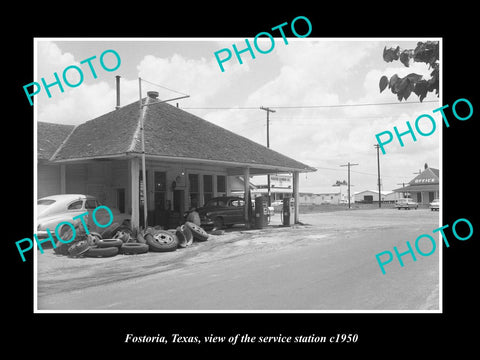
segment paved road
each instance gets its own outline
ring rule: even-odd
[[[108,259],[72,259],[47,253],[38,256],[38,309],[99,310],[439,310],[439,250],[429,257],[418,256],[415,263],[409,255],[403,257],[405,265],[402,269],[396,260],[386,266],[386,275],[382,274],[375,258],[376,253],[387,250],[393,251],[393,246],[406,250],[405,240],[413,243],[420,234],[430,234],[438,225],[438,214],[425,210],[400,211],[392,209],[359,210],[303,215],[300,220],[309,225],[292,228],[275,228],[251,231],[235,231],[222,236],[213,236],[206,243],[197,243],[194,247],[167,254],[150,253],[136,256],[118,256]],[[430,249],[426,243],[421,246],[425,253]]]

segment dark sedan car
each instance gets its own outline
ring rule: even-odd
[[[220,229],[226,226],[228,227],[237,224],[244,224],[244,209],[245,203],[243,198],[230,196],[226,196],[222,197],[216,197],[211,199],[202,207],[196,209],[200,216],[201,224],[202,227],[211,227]]]

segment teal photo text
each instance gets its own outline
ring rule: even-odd
[[[258,54],[269,54],[275,48],[275,41],[273,36],[268,32],[259,32],[253,40],[253,47],[249,39],[245,39],[245,44],[240,45],[232,44],[233,53],[240,64],[244,64],[241,55],[248,53],[252,59],[256,59],[254,48]],[[294,36],[298,38],[304,38],[310,35],[312,31],[312,25],[309,19],[304,16],[298,16],[291,21],[290,29]],[[224,48],[214,52],[214,55],[221,71],[225,71],[223,64],[231,59],[232,59],[232,50],[229,48]],[[284,29],[289,23],[285,22],[270,29],[273,31],[278,31],[282,38],[285,45],[288,45],[288,41]],[[259,39],[262,38],[268,38],[267,45],[263,44],[259,46]],[[298,28],[302,28],[302,29],[300,34]]]
[[[50,88],[57,86],[59,91],[63,94],[64,88],[61,81],[67,86],[73,88],[80,86],[83,82],[85,77],[82,68],[85,70],[89,70],[93,79],[97,79],[98,76],[95,67],[98,69],[98,63],[99,61],[100,65],[105,71],[112,72],[118,69],[121,64],[121,60],[120,56],[116,51],[109,49],[101,53],[98,61],[96,56],[95,55],[84,60],[80,61],[80,65],[84,65],[82,67],[75,65],[67,66],[63,71],[60,78],[57,72],[54,72],[52,76],[48,78],[42,77],[40,83],[35,81],[23,86],[24,91],[31,106],[33,105],[32,97],[38,95],[42,90],[42,86],[48,97],[51,98],[52,96]],[[75,81],[71,80],[74,76]]]
[[[386,153],[385,146],[393,141],[395,135],[401,147],[405,145],[402,137],[409,135],[415,143],[417,140],[414,129],[415,129],[417,134],[424,137],[432,135],[436,130],[437,126],[434,117],[428,114],[422,114],[415,119],[414,126],[408,121],[406,121],[406,129],[399,130],[395,125],[393,128],[393,132],[386,130],[375,135],[378,144],[384,156]],[[471,102],[464,98],[460,98],[452,104],[451,110],[455,118],[462,121],[468,120],[473,114],[473,106]],[[433,110],[432,113],[440,112],[446,127],[451,127],[444,110],[450,106],[448,104]],[[457,110],[461,107],[461,111]]]
[[[379,253],[375,255],[378,264],[382,273],[385,274],[385,265],[389,264],[396,258],[401,267],[405,267],[404,259],[411,258],[413,262],[417,261],[416,253],[423,257],[427,257],[433,254],[437,247],[434,237],[429,234],[422,234],[415,239],[414,246],[407,240],[404,248],[400,249],[396,246],[393,247],[393,252],[388,250]],[[451,230],[455,238],[461,241],[469,240],[473,234],[473,225],[467,218],[460,218],[452,224]],[[444,231],[450,226],[448,224],[433,230],[431,234],[440,233],[447,248],[451,246]]]
[[[74,241],[76,236],[76,229],[81,225],[86,234],[90,234],[86,219],[88,220],[89,212],[85,212],[72,218],[72,222],[64,221],[57,224],[54,230],[55,237],[59,241],[66,244]],[[94,209],[92,213],[92,219],[95,224],[96,225],[101,228],[106,228],[112,224],[114,217],[112,212],[106,205],[101,205]],[[23,262],[27,261],[23,254],[33,249],[33,241],[29,238],[24,238],[15,243]],[[33,235],[38,248],[43,255],[44,252],[42,245],[43,243],[50,242],[55,250],[56,246],[56,241],[52,234],[51,230],[47,228],[46,231],[47,237],[43,239],[38,238],[37,234]],[[96,216],[97,210],[103,209],[107,211],[110,219],[106,224],[101,224],[97,221]],[[72,235],[70,239],[63,239],[61,234],[58,232],[65,226],[70,227]]]

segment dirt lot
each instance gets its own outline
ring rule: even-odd
[[[405,246],[405,240],[414,241],[418,235],[430,232],[439,225],[439,214],[425,209],[405,211],[378,209],[352,210],[302,214],[300,219],[304,225],[281,227],[278,213],[274,216],[269,227],[261,230],[246,230],[240,227],[234,228],[222,235],[211,235],[208,241],[169,253],[150,253],[139,255],[120,255],[110,258],[71,258],[56,255],[50,250],[43,254],[37,253],[38,309],[282,309],[337,309],[438,309],[438,250],[434,255],[415,262],[404,260],[407,264],[404,268],[392,263],[386,275],[382,275],[375,260],[375,254],[385,250],[392,250],[392,246]],[[134,293],[145,293],[141,300]],[[267,282],[259,281],[269,273]],[[286,295],[305,292],[304,296]],[[198,300],[199,292],[204,295]]]

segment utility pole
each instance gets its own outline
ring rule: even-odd
[[[142,104],[142,80],[139,76],[138,80],[139,86],[139,97],[140,119],[141,142],[142,150],[142,181],[143,185],[142,188],[144,203],[144,229],[146,229],[148,224],[147,218],[148,212],[147,204],[146,169],[145,143],[145,139],[144,136],[145,132],[144,127],[144,123],[145,109],[149,106],[154,105],[185,98],[187,98],[190,96],[185,94],[182,96],[166,100],[163,100],[148,104],[145,101],[145,104]]]
[[[356,163],[352,163],[348,162],[348,163],[344,165],[340,165],[340,167],[344,167],[347,166],[348,168],[348,204],[349,210],[351,206],[350,203],[350,168],[351,166],[360,165]]]
[[[263,107],[263,106],[259,108],[267,112],[266,124],[267,126],[267,148],[271,147],[270,146],[269,137],[269,114],[270,112],[275,113],[276,111],[271,109],[267,107]],[[269,208],[271,205],[271,189],[270,178],[270,174],[267,174],[267,187],[268,203]]]
[[[397,185],[402,185],[402,188],[406,187],[405,186],[405,182],[401,182],[403,183],[397,183]],[[402,193],[404,198],[406,197],[405,194],[407,193],[404,192]]]
[[[381,208],[381,185],[380,170],[379,151],[379,144],[375,144],[374,147],[376,148],[377,152],[377,165],[378,171],[377,169],[378,175],[378,191],[379,193],[378,198],[379,204],[379,208]]]

